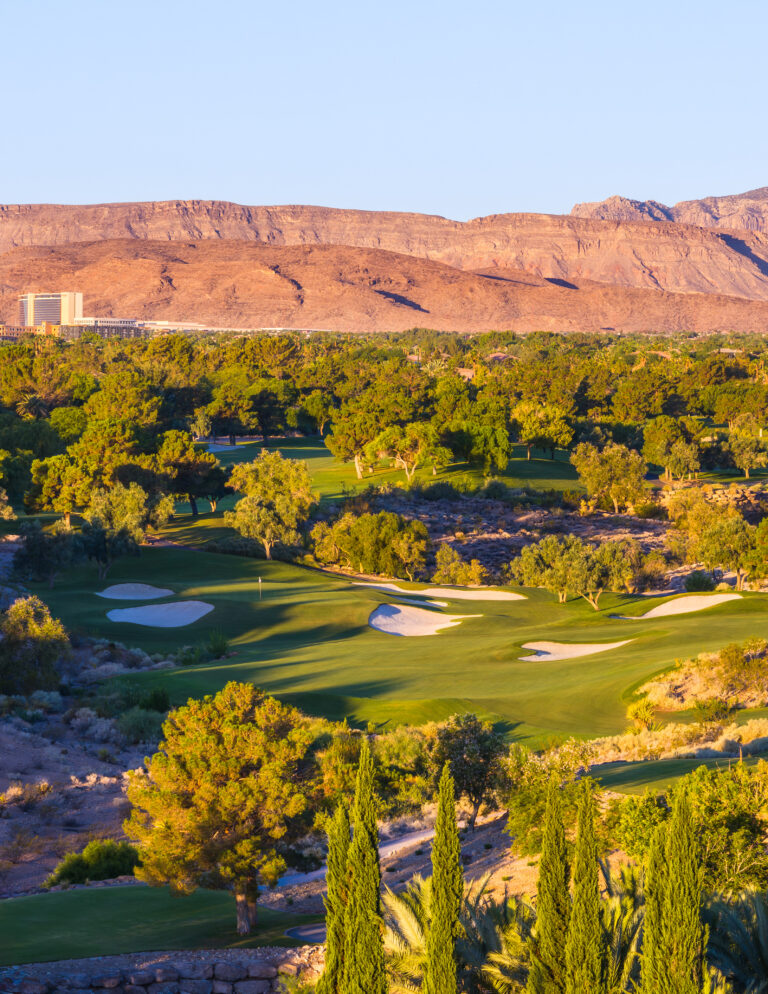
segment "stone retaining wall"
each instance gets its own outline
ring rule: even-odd
[[[15,976],[0,979],[0,991],[16,994],[120,994],[269,994],[286,990],[283,983],[289,976],[314,983],[322,969],[322,947],[298,953],[287,949],[285,957],[277,961],[259,959],[194,961],[184,962],[181,956],[177,962],[141,968],[95,974],[76,973],[41,976],[39,969],[26,973],[24,967],[19,967]]]

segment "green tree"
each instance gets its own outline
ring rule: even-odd
[[[412,481],[417,469],[422,465],[432,465],[433,471],[439,466],[447,464],[451,457],[450,450],[441,444],[435,427],[427,422],[418,422],[405,425],[393,425],[381,432],[365,448],[366,461],[370,464],[374,464],[385,459],[391,459],[396,467],[404,470],[407,482]]]
[[[87,505],[93,485],[93,479],[83,466],[75,462],[68,455],[57,455],[41,460],[35,460],[31,465],[32,488],[28,496],[29,505],[35,510],[57,512],[62,514],[66,528],[71,527],[71,518],[73,514]]]
[[[165,433],[156,455],[156,460],[159,472],[164,478],[165,486],[170,493],[189,501],[193,517],[198,517],[197,499],[206,498],[212,493],[222,493],[225,482],[225,474],[215,455],[204,450],[194,442],[190,433],[173,430]]]
[[[57,576],[80,559],[82,552],[76,536],[64,529],[43,530],[39,522],[34,520],[24,522],[20,530],[23,542],[14,555],[13,564],[14,570],[22,576],[48,582],[49,587],[53,588]]]
[[[79,545],[85,557],[95,563],[99,579],[105,579],[116,559],[128,555],[135,556],[139,554],[139,548],[135,538],[126,527],[116,529],[105,527],[97,517],[92,521],[87,520],[83,523],[79,539]]]
[[[349,850],[349,884],[345,923],[344,977],[342,991],[346,994],[386,994],[387,983],[385,971],[380,887],[381,882],[378,847],[377,804],[374,792],[374,769],[370,748],[366,740],[361,748],[353,814],[353,838]]]
[[[550,535],[535,543],[525,546],[518,557],[510,563],[507,569],[512,581],[524,586],[542,587],[556,594],[559,603],[566,603],[569,593],[574,593],[574,565],[578,561],[582,542],[574,536],[558,536]]]
[[[326,940],[324,972],[317,985],[317,994],[343,994],[345,934],[345,921],[348,891],[348,860],[350,844],[350,825],[346,806],[343,802],[338,805],[335,814],[328,827],[328,850],[326,880],[326,896],[324,900],[326,912]]]
[[[761,437],[759,437],[755,420],[752,416],[748,415],[736,421],[729,435],[728,448],[734,463],[743,472],[746,479],[750,479],[750,473],[753,468],[765,466],[768,461],[768,453]]]
[[[57,663],[69,655],[70,649],[68,636],[61,622],[52,617],[47,606],[35,596],[17,599],[5,612],[0,613],[0,693],[29,695],[36,690],[54,690],[59,682]]]
[[[606,941],[601,919],[601,905],[598,872],[598,857],[595,833],[595,819],[594,800],[590,784],[584,781],[578,816],[577,841],[574,861],[573,904],[569,925],[566,949],[566,994],[600,994],[605,991]]]
[[[357,478],[362,480],[365,467],[365,449],[381,430],[381,424],[377,422],[375,414],[358,403],[344,405],[334,419],[332,430],[325,438],[325,444],[332,454],[345,463],[350,461],[354,463]]]
[[[652,847],[647,871],[645,936],[642,958],[642,991],[646,994],[699,994],[704,980],[704,954],[706,934],[701,918],[703,882],[697,839],[691,807],[685,792],[681,791],[676,798],[671,818],[666,828],[659,827]]]
[[[298,544],[301,537],[299,530],[306,520],[315,502],[311,487],[311,480],[306,463],[296,460],[286,459],[277,451],[262,450],[260,456],[251,463],[237,465],[231,475],[230,486],[246,496],[235,505],[234,511],[225,513],[225,521],[246,537],[258,540],[264,547],[266,558],[271,560],[273,547],[278,543],[288,546]]]
[[[135,875],[154,886],[168,884],[174,893],[189,894],[199,886],[230,891],[235,896],[238,934],[248,935],[256,921],[258,890],[263,883],[273,887],[285,868],[288,847],[306,832],[311,782],[313,732],[309,722],[298,711],[267,696],[249,684],[230,682],[217,695],[189,701],[187,705],[170,712],[163,726],[164,737],[157,752],[146,761],[146,770],[129,773],[128,799],[134,807],[125,825],[126,835],[137,843],[141,861]]]
[[[645,463],[641,455],[623,445],[612,443],[601,450],[588,443],[584,442],[577,446],[571,457],[571,462],[575,467],[581,481],[590,496],[611,501],[616,514],[642,497],[644,490]]]
[[[454,786],[449,764],[445,763],[439,784],[438,809],[432,851],[432,881],[430,915],[426,946],[426,965],[424,983],[424,994],[457,994],[457,977],[456,940],[459,934],[459,918],[463,895],[463,876],[460,858],[460,845],[456,820]]]
[[[492,797],[500,786],[502,774],[502,758],[506,752],[505,744],[489,722],[483,722],[475,714],[455,714],[437,728],[432,758],[435,769],[441,771],[448,762],[458,796],[467,798],[472,806],[469,827],[473,832],[481,805]]]
[[[432,577],[433,583],[464,586],[481,585],[488,580],[488,571],[476,558],[468,562],[462,558],[454,548],[446,543],[440,543],[436,553],[436,570]]]
[[[718,517],[704,530],[695,546],[696,558],[712,571],[718,568],[735,571],[737,578],[737,589],[742,590],[753,565],[756,548],[756,527],[748,524],[740,515]]]
[[[93,491],[89,505],[83,513],[83,517],[92,524],[99,523],[103,529],[113,532],[125,531],[137,543],[142,542],[149,527],[159,527],[170,518],[173,510],[173,504],[167,496],[160,499],[153,507],[146,491],[136,483],[132,483],[127,486],[117,483],[108,489],[99,488]]]
[[[526,994],[565,994],[567,973],[566,952],[571,910],[569,887],[570,869],[558,786],[553,777],[549,783],[545,816],[542,851],[539,866],[539,879],[537,891],[537,924]]]
[[[512,409],[512,418],[518,440],[527,447],[527,460],[531,459],[532,448],[548,449],[553,460],[556,448],[567,448],[573,439],[573,430],[568,423],[565,411],[556,405],[550,404],[539,404],[525,400]]]

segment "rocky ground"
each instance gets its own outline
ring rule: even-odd
[[[372,509],[378,511],[387,510],[424,522],[433,543],[449,542],[466,559],[477,558],[486,568],[495,573],[517,555],[523,547],[551,534],[560,535],[572,534],[592,542],[629,539],[636,541],[645,553],[665,548],[668,522],[597,511],[585,516],[557,508],[526,507],[523,501],[517,506],[501,501],[470,497],[447,500],[428,501],[409,497],[405,492],[397,490],[391,494],[378,496],[371,500]]]

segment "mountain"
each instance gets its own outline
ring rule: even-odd
[[[757,227],[757,205],[768,207],[768,189],[739,197],[693,201],[669,209],[660,204],[612,198],[601,205],[579,205],[574,210],[597,215],[500,214],[459,222],[431,215],[294,206],[260,207],[217,201],[177,201],[91,205],[0,205],[0,319],[15,321],[14,295],[24,290],[73,288],[85,292],[87,314],[202,321],[219,326],[289,326],[384,330],[419,325],[463,331],[502,328],[669,330],[768,329],[762,304],[768,301],[768,231]],[[718,224],[725,217],[750,219],[751,228],[727,229]],[[719,222],[695,224],[674,218],[675,211],[686,217],[710,216]]]
[[[571,216],[585,219],[617,221],[669,221],[697,226],[763,232],[768,232],[768,187],[763,187],[743,194],[704,198],[699,200],[683,201],[670,208],[655,201],[637,201],[614,195],[603,202],[576,204],[571,212]]]
[[[270,245],[234,240],[181,242],[123,239],[38,247],[19,247],[0,255],[0,314],[14,322],[17,294],[22,291],[73,287],[84,292],[87,312],[103,316],[196,320],[215,327],[303,327],[352,331],[401,330],[417,326],[465,332],[493,329],[572,331],[626,330],[632,331],[737,329],[758,332],[768,329],[768,303],[713,294],[677,293],[536,276],[524,271],[498,268],[482,273],[462,270],[444,263],[380,249],[325,245]]]

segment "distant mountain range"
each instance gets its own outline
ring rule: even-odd
[[[396,330],[417,325],[459,331],[511,328],[517,330],[768,331],[768,187],[747,194],[685,202],[672,207],[614,197],[598,204],[578,204],[569,216],[534,214],[494,215],[462,223],[431,215],[347,210],[305,206],[251,207],[217,201],[177,201],[91,205],[0,205],[0,319],[16,321],[15,295],[25,290],[72,289],[84,292],[86,313],[104,316],[194,320],[225,327],[322,327],[347,331]]]

